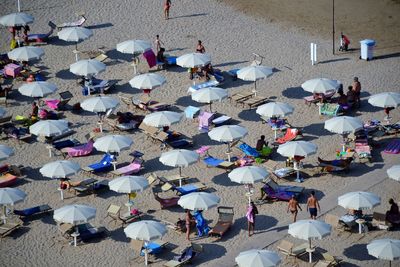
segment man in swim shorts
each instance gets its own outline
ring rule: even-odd
[[[307,210],[308,210],[310,214],[310,218],[315,220],[317,216],[317,212],[320,211],[320,206],[318,201],[316,197],[315,196],[315,191],[311,191],[310,196],[307,201]]]

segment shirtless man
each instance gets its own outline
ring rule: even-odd
[[[318,201],[316,197],[315,196],[315,191],[311,191],[310,196],[307,201],[307,210],[308,210],[310,214],[310,218],[315,220],[317,216],[317,211],[320,211],[320,206]]]
[[[290,211],[292,213],[293,217],[293,222],[296,222],[298,211],[299,208],[302,212],[302,210],[299,204],[294,195],[292,195],[291,199],[290,199],[288,204],[287,213]]]

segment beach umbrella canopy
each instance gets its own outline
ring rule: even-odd
[[[274,267],[279,265],[281,261],[281,260],[280,256],[276,253],[272,251],[264,250],[250,249],[252,250],[245,251],[240,253],[235,259],[236,262],[239,267]]]
[[[64,120],[43,120],[35,123],[29,127],[29,129],[30,133],[35,135],[38,136],[44,136],[48,137],[60,135],[68,131],[69,130],[68,126],[68,122]]]
[[[365,192],[359,191],[357,192],[350,192],[338,197],[338,205],[342,206],[343,208],[357,210],[362,210],[371,209],[380,204],[381,202],[381,198],[377,195],[369,192]]]
[[[234,182],[242,184],[252,184],[263,181],[269,176],[269,172],[265,169],[261,167],[255,166],[246,166],[238,168],[237,168],[230,172],[228,175],[232,182]]]
[[[131,238],[137,240],[150,241],[158,239],[165,235],[167,231],[166,226],[162,223],[150,220],[143,220],[141,221],[132,223],[127,226],[124,230],[125,233],[128,238]]]
[[[149,184],[146,178],[142,176],[124,176],[117,178],[110,181],[108,185],[109,185],[110,189],[116,192],[121,193],[125,193],[129,194],[135,192],[141,192],[145,190],[145,189],[149,187]]]
[[[271,103],[264,104],[258,107],[256,111],[256,113],[262,116],[270,118],[273,117],[284,117],[293,113],[294,109],[291,105],[285,103],[279,102],[269,102]]]
[[[258,65],[254,66],[248,66],[241,69],[237,72],[237,77],[242,80],[249,81],[256,81],[261,79],[265,79],[273,74],[273,69],[269,67]]]
[[[194,192],[180,197],[178,201],[178,205],[185,209],[194,210],[207,210],[211,208],[216,207],[220,201],[220,198],[214,194],[205,192]]]
[[[363,128],[363,124],[361,120],[357,118],[353,117],[345,116],[339,116],[341,117],[336,117],[325,121],[324,128],[331,132],[341,134],[346,134],[353,133]]]
[[[57,90],[57,86],[53,84],[48,82],[40,81],[33,81],[35,82],[26,83],[19,87],[18,91],[23,95],[36,98],[43,97],[48,95],[51,94]]]
[[[24,200],[26,196],[26,193],[16,188],[11,188],[5,187],[7,188],[0,188],[0,205],[13,205]]]
[[[0,107],[0,117],[4,117],[7,113],[7,110],[3,108]]]
[[[248,132],[246,128],[236,125],[226,125],[218,127],[217,127],[212,130],[208,133],[209,137],[213,140],[221,142],[231,142],[242,139],[242,138],[248,134]]]
[[[80,76],[88,76],[95,75],[99,73],[104,71],[106,69],[106,65],[103,63],[97,60],[93,59],[84,59],[86,60],[81,60],[74,63],[70,65],[70,72]]]
[[[191,53],[180,56],[176,60],[176,62],[179,66],[187,68],[192,68],[197,67],[204,66],[211,62],[211,58],[208,54],[200,53]]]
[[[193,100],[200,103],[209,103],[210,105],[210,111],[211,109],[211,103],[218,101],[221,101],[229,96],[226,90],[220,88],[214,87],[209,87],[207,88],[203,88],[192,93],[192,100]]]
[[[79,164],[71,161],[65,160],[58,160],[60,161],[56,161],[45,164],[39,171],[44,177],[55,178],[65,178],[72,175],[76,174],[80,169],[80,168]]]
[[[59,38],[60,39],[65,41],[76,42],[87,39],[93,35],[93,33],[90,29],[82,27],[66,27],[57,33]]]
[[[118,153],[123,150],[128,149],[129,149],[132,144],[133,144],[133,140],[129,137],[128,136],[116,135],[109,135],[98,138],[95,142],[94,146],[96,149],[100,151],[113,153]]]
[[[86,223],[90,220],[94,218],[95,218],[96,213],[96,209],[90,206],[86,205],[76,204],[71,204],[73,205],[68,205],[61,208],[55,210],[53,218],[57,221],[63,223],[67,223],[75,225]]]
[[[120,102],[116,99],[111,97],[103,96],[98,96],[90,98],[89,98],[83,101],[81,104],[82,109],[88,111],[97,113],[102,112],[106,112],[110,109],[112,109],[116,107],[119,103]]]
[[[160,112],[156,112],[146,115],[143,121],[146,124],[150,126],[157,127],[161,127],[170,126],[173,124],[180,122],[183,116],[183,113],[179,113],[170,111],[158,111]]]
[[[16,48],[9,52],[8,53],[8,58],[17,61],[29,61],[33,59],[37,59],[41,58],[44,54],[44,50],[42,48],[30,46],[26,46],[22,47]]]
[[[306,91],[317,94],[325,94],[333,90],[337,90],[340,86],[341,82],[337,80],[335,80],[324,78],[315,78],[317,79],[312,79],[305,82],[300,86]]]
[[[370,96],[368,100],[369,103],[374,106],[383,108],[392,107],[398,107],[400,104],[400,93],[392,92],[383,92],[385,93],[381,93]]]
[[[368,254],[369,254],[379,259],[382,259],[392,261],[400,258],[400,240],[394,239],[377,239],[379,240],[374,240],[369,244],[367,246]]]
[[[31,23],[34,21],[34,17],[32,15],[20,12],[16,13],[9,14],[1,17],[0,18],[0,24],[1,24],[8,27],[21,26],[23,26]]]
[[[8,146],[4,145],[0,145],[0,160],[3,160],[13,155],[14,153],[14,149]]]
[[[284,144],[280,145],[279,146],[277,152],[283,156],[288,157],[300,156],[305,157],[316,153],[317,149],[317,145],[314,144],[310,142],[304,141],[291,141]]]
[[[330,235],[332,229],[331,225],[321,221],[308,219],[309,220],[301,220],[294,223],[289,224],[289,226],[288,233],[294,237],[304,240],[308,240],[311,248],[311,240],[317,239],[321,239],[326,236]]]
[[[150,42],[149,41],[139,40],[128,40],[117,44],[117,51],[124,53],[131,54],[138,54],[142,53],[147,50],[151,49],[152,46]]]
[[[159,159],[159,161],[165,165],[175,167],[185,167],[189,166],[189,165],[197,162],[199,158],[199,156],[196,152],[184,149],[177,149],[162,153]]]
[[[395,165],[393,166],[387,170],[387,175],[388,173],[389,178],[393,179],[397,181],[400,181],[400,165]]]
[[[129,81],[129,83],[133,88],[142,89],[153,89],[161,86],[166,83],[166,79],[162,76],[158,74],[152,73],[145,73],[147,74],[142,74],[134,77],[134,78]]]

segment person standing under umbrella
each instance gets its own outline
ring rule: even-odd
[[[250,236],[255,233],[254,232],[255,227],[256,215],[258,214],[258,210],[253,201],[249,204],[246,215],[248,222],[248,235]]]
[[[190,235],[191,225],[193,224],[194,220],[192,214],[191,215],[190,210],[187,209],[186,212],[185,220],[186,232],[186,240],[189,241],[190,241]]]
[[[307,201],[307,210],[308,210],[310,214],[310,218],[315,220],[317,216],[317,212],[321,210],[320,207],[318,200],[315,196],[315,190],[311,191],[310,196]]]

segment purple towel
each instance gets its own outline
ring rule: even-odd
[[[149,66],[149,68],[151,68],[157,65],[156,57],[153,51],[151,49],[149,50],[148,50],[143,53],[143,57],[146,59]]]
[[[392,154],[399,154],[400,152],[400,140],[394,140],[389,143],[384,151],[385,153]]]

